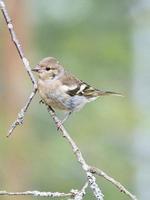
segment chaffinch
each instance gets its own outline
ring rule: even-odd
[[[94,100],[101,96],[112,95],[123,96],[119,93],[118,93],[110,91],[105,91],[97,89],[96,89],[83,81],[80,80],[70,73],[64,69],[64,67],[60,64],[58,60],[52,57],[49,57],[42,59],[36,67],[31,70],[37,72],[39,78],[38,81],[38,91],[40,96],[45,104],[49,106],[55,110],[56,109],[62,110],[67,112],[67,114],[62,122],[63,123],[68,117],[71,113],[75,111],[79,111],[85,104]]]

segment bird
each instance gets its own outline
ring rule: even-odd
[[[122,96],[122,94],[117,92],[101,90],[95,88],[83,81],[79,79],[71,73],[67,71],[64,67],[56,58],[52,57],[47,57],[43,59],[32,69],[32,71],[37,73],[38,77],[38,81],[37,82],[39,95],[42,100],[40,101],[44,103],[48,106],[55,111],[56,110],[66,111],[65,112],[66,114],[64,118],[61,122],[61,125],[65,122],[72,113],[79,111],[88,103],[97,99],[98,97],[110,95]]]

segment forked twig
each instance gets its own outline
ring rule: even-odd
[[[136,196],[130,193],[121,183],[117,181],[113,178],[98,168],[90,166],[89,165],[89,169],[92,174],[95,174],[102,177],[106,180],[113,184],[116,188],[118,188],[120,192],[122,192],[128,196],[133,200],[137,200]]]
[[[71,197],[71,198],[75,196],[74,192],[67,193],[53,192],[47,192],[33,191],[17,192],[10,192],[4,191],[0,191],[0,195],[7,196],[32,196],[39,197],[37,196],[42,197],[54,197],[52,198],[58,197],[56,198],[61,197]]]
[[[80,189],[82,190],[78,190],[72,189],[69,193],[57,192],[48,192],[32,191],[18,192],[14,192],[0,191],[0,196],[29,196],[42,197],[46,197],[59,198],[68,197],[75,200],[82,200],[85,194],[85,190],[88,186],[88,185],[87,181],[84,186]]]
[[[17,119],[13,123],[10,128],[8,132],[7,137],[9,137],[12,133],[14,129],[15,129],[17,125],[22,125],[24,120],[25,114],[29,106],[37,91],[37,87],[36,89],[35,86],[32,92],[28,98],[28,99],[25,105],[18,114],[18,115]]]
[[[79,191],[77,191],[76,196],[75,194],[74,200],[82,200],[86,193],[85,190],[88,186],[88,182],[86,182],[82,189]]]
[[[84,159],[80,150],[74,141],[64,127],[61,123],[61,122],[56,115],[52,108],[48,106],[47,108],[49,113],[50,113],[50,114],[56,125],[57,128],[59,124],[59,129],[62,137],[63,136],[71,146],[74,153],[77,159],[85,173],[86,174],[89,185],[92,190],[94,195],[95,195],[96,199],[101,200],[103,200],[103,196],[104,196],[101,191],[101,190],[98,186],[96,182],[96,179],[92,174],[89,169],[89,167],[85,160]]]

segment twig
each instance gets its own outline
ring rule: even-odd
[[[22,125],[24,120],[25,114],[29,106],[37,91],[37,88],[34,88],[33,91],[28,98],[28,99],[25,105],[18,114],[18,116],[14,123],[12,124],[8,132],[7,137],[9,137],[12,133],[14,129],[15,129],[17,125]]]
[[[121,183],[117,181],[113,178],[111,177],[101,170],[95,167],[91,167],[91,165],[89,169],[92,174],[95,174],[102,177],[106,180],[110,182],[116,187],[121,191],[119,192],[122,192],[127,195],[133,200],[137,200],[136,196],[135,196],[128,191]]]
[[[61,135],[69,142],[76,157],[79,163],[81,164],[82,168],[86,174],[88,182],[88,184],[86,183],[84,187],[79,191],[75,190],[73,190],[69,193],[68,194],[56,192],[57,193],[45,192],[34,191],[20,192],[12,192],[0,191],[0,195],[25,195],[57,197],[68,197],[68,196],[76,200],[82,200],[85,193],[85,190],[88,185],[91,187],[95,196],[97,200],[103,200],[103,195],[101,191],[96,182],[96,179],[93,174],[95,174],[101,176],[106,180],[110,182],[115,186],[122,192],[129,196],[132,200],[137,200],[137,198],[133,195],[123,186],[117,181],[98,168],[92,167],[88,165],[87,164],[84,159],[81,152],[76,144],[62,125],[60,127]],[[27,110],[37,91],[37,84],[35,79],[31,71],[28,60],[25,57],[23,51],[14,31],[12,23],[7,11],[4,3],[3,0],[0,0],[0,8],[2,12],[6,22],[12,39],[21,58],[25,68],[30,78],[33,85],[33,91],[29,97],[25,105],[21,110],[18,115],[18,117],[14,123],[12,125],[9,131],[8,137],[9,136],[10,136],[13,130],[15,129],[17,125],[21,125],[23,122],[24,117]],[[56,127],[61,124],[60,120],[56,116],[54,111],[49,107],[48,106],[48,111],[51,115],[56,125]]]
[[[85,195],[85,189],[87,188],[88,184],[87,182],[86,182],[82,189],[78,191],[79,190],[72,189],[69,193],[57,192],[48,192],[32,191],[18,192],[14,192],[0,191],[0,196],[25,196],[25,195],[31,196],[50,197],[54,198],[58,197],[56,198],[66,197],[70,197],[71,199],[78,200],[82,200],[84,195]]]
[[[6,7],[3,1],[4,0],[0,0],[0,8],[2,12],[5,19],[6,23],[8,27],[9,33],[10,31],[11,38],[15,45],[20,57],[22,60],[25,68],[33,84],[33,86],[34,84],[36,88],[37,87],[35,78],[34,77],[32,71],[31,73],[31,68],[30,68],[28,59],[24,56],[24,53],[22,49],[21,44],[20,44],[15,32],[13,26],[12,21],[8,14]]]
[[[10,192],[4,191],[0,191],[0,195],[9,196],[15,196],[19,195],[17,196],[24,195],[33,196],[38,197],[36,196],[45,197],[54,197],[52,198],[58,197],[56,198],[61,197],[71,197],[71,198],[75,196],[74,190],[73,189],[70,193],[66,193],[54,192],[47,192],[33,191],[17,192]]]
[[[59,125],[59,129],[62,136],[68,141],[71,146],[74,153],[75,154],[78,161],[81,165],[82,168],[86,174],[89,185],[92,190],[94,195],[95,195],[96,199],[101,200],[103,200],[103,196],[104,196],[101,191],[101,190],[98,186],[96,182],[96,179],[89,170],[89,167],[85,161],[83,157],[81,152],[78,147],[74,141],[70,136],[66,130],[62,124],[61,126],[61,122],[56,115],[52,108],[48,106],[47,108],[56,125],[57,128]]]
[[[12,124],[7,136],[10,136],[17,125],[19,125],[23,124],[24,117],[25,113],[27,110],[31,102],[37,91],[37,84],[30,67],[28,59],[24,56],[24,54],[23,50],[21,46],[14,30],[14,29],[11,18],[10,18],[8,13],[4,2],[2,1],[4,0],[0,0],[0,8],[4,17],[6,23],[12,40],[15,45],[20,57],[21,58],[25,68],[30,78],[33,85],[33,91],[29,97],[26,104],[25,105],[21,111],[19,112],[18,117],[14,123]]]
[[[86,182],[82,189],[79,191],[77,193],[74,198],[74,200],[82,200],[86,193],[85,194],[85,190],[88,186],[88,182]]]

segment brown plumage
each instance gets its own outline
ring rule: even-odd
[[[38,81],[38,90],[40,95],[42,99],[47,105],[52,107],[54,109],[58,109],[66,111],[69,113],[80,110],[85,104],[96,99],[100,96],[112,95],[123,96],[119,93],[118,93],[110,91],[104,91],[97,89],[94,88],[88,84],[80,80],[70,73],[64,69],[64,68],[59,62],[59,61],[52,57],[42,59],[39,63],[33,70],[33,71],[37,72],[39,78]]]

